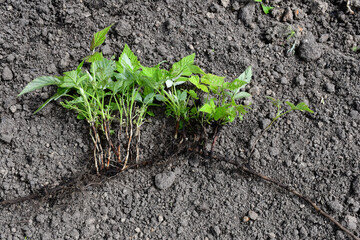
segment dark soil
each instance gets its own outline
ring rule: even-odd
[[[104,0],[48,0],[34,1],[0,0],[0,199],[7,200],[36,193],[45,186],[54,187],[91,169],[92,146],[87,124],[76,119],[75,114],[64,109],[57,103],[51,103],[36,116],[31,113],[56,90],[51,87],[17,98],[17,94],[34,78],[44,75],[56,75],[75,68],[88,51],[93,33],[115,22],[102,49],[106,56],[118,55],[126,42],[143,63],[150,66],[166,59],[171,63],[191,53],[196,52],[196,63],[208,72],[235,78],[251,64],[254,74],[249,90],[253,95],[251,112],[242,120],[221,129],[214,154],[241,162],[258,135],[274,115],[275,110],[265,96],[270,96],[296,103],[304,101],[314,110],[314,114],[291,113],[279,122],[259,141],[250,164],[251,168],[291,186],[306,195],[360,238],[360,134],[360,52],[353,52],[352,47],[360,45],[360,4],[358,0],[352,0],[349,5],[355,14],[350,14],[344,0],[270,1],[269,5],[275,6],[272,14],[264,15],[259,4],[241,0],[221,1],[149,0]],[[69,191],[52,201],[28,201],[0,208],[0,239],[109,239],[349,239],[347,235],[297,197],[256,177],[235,171],[234,165],[185,154],[167,157],[167,150],[173,138],[174,122],[160,115],[144,125],[141,146],[142,162],[164,160],[166,164],[157,164],[131,169],[104,181],[70,185],[80,191]],[[295,30],[294,37],[288,38],[291,29]]]

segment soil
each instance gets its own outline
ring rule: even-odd
[[[107,57],[118,56],[126,42],[145,65],[153,65],[163,60],[172,63],[189,54],[196,52],[196,63],[208,72],[235,78],[249,66],[253,66],[253,78],[249,90],[252,94],[252,109],[243,121],[237,121],[222,129],[214,153],[241,162],[259,134],[274,115],[275,109],[265,96],[270,96],[296,103],[305,101],[315,113],[291,113],[276,124],[257,144],[250,166],[254,170],[291,186],[310,198],[360,238],[360,134],[360,52],[353,52],[352,47],[360,45],[360,5],[358,0],[348,1],[354,15],[349,13],[346,0],[269,1],[274,8],[270,14],[264,14],[259,3],[244,0],[200,1],[170,0],[77,0],[44,0],[34,1],[0,0],[0,194],[0,199],[7,200],[35,193],[44,187],[59,186],[64,180],[78,176],[91,168],[92,145],[87,124],[76,119],[75,113],[62,109],[58,102],[51,103],[37,115],[32,114],[41,103],[54,93],[55,89],[48,87],[18,98],[17,94],[34,78],[44,75],[58,75],[65,71],[74,69],[84,56],[88,56],[90,40],[95,32],[115,22],[102,49]],[[231,164],[184,154],[167,157],[166,150],[173,138],[173,120],[160,116],[144,124],[141,148],[141,161],[166,160],[165,164],[155,164],[129,170],[104,181],[71,186],[80,191],[70,191],[53,201],[41,200],[28,201],[0,208],[0,239],[295,239],[350,239],[347,235],[315,211],[305,202],[286,191],[250,175],[239,172]]]

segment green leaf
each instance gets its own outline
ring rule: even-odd
[[[218,89],[223,86],[225,77],[222,77],[211,74],[205,74],[207,75],[203,75],[201,79],[201,82],[209,85],[210,90],[215,93],[218,93]]]
[[[224,107],[217,107],[215,110],[214,116],[214,120],[217,121],[222,118],[223,118],[227,115],[226,112],[226,108]]]
[[[115,66],[115,62],[113,60],[109,60],[109,59],[104,58],[101,60],[99,60],[92,63],[90,69],[91,73],[95,75],[97,81],[104,81],[114,76],[114,72],[116,68]]]
[[[198,110],[201,112],[205,112],[211,114],[213,110],[211,106],[207,103],[206,103]]]
[[[263,5],[265,4],[261,4],[262,8],[264,13],[267,14],[271,11],[269,10],[272,10],[274,7]]]
[[[24,94],[35,90],[40,89],[46,86],[53,85],[59,85],[62,83],[61,78],[48,76],[43,76],[38,78],[37,78],[30,82],[21,92],[18,96],[20,96]]]
[[[198,88],[202,90],[203,92],[208,93],[209,91],[207,86],[200,84],[199,84]]]
[[[158,94],[155,96],[156,100],[163,102],[167,101],[166,100],[166,98],[162,95]]]
[[[304,102],[302,102],[296,105],[296,106],[298,110],[305,111],[312,113],[313,113],[315,112],[310,109],[309,108]]]
[[[121,73],[125,70],[123,69],[126,68],[132,72],[134,72],[138,70],[141,66],[141,65],[136,56],[131,50],[127,44],[125,44],[124,48],[121,54],[117,63],[117,71]]]
[[[240,92],[236,94],[235,95],[233,98],[234,100],[242,98],[252,97],[250,96],[252,95],[246,92]]]
[[[293,110],[297,110],[297,107],[292,103],[288,101],[286,101],[286,103],[289,107],[290,106],[291,109]]]
[[[87,62],[91,63],[93,62],[102,60],[104,58],[102,53],[100,52],[95,52],[95,53],[91,55],[84,58],[82,59],[85,60]]]
[[[148,105],[148,104],[152,103],[155,95],[155,93],[151,93],[147,95],[146,95],[144,99],[143,103]]]
[[[185,76],[190,76],[192,73],[190,69],[190,68],[193,64],[195,56],[195,53],[192,54],[187,56],[181,59],[180,61],[173,64],[171,69],[170,72],[171,75],[174,76],[180,75]]]
[[[90,49],[90,51],[92,51],[97,47],[101,45],[105,40],[106,39],[106,35],[110,29],[113,25],[113,24],[94,34],[94,36],[91,42]]]
[[[77,116],[77,119],[80,120],[84,120],[86,117],[83,115],[79,113]]]
[[[79,75],[81,73],[84,62],[83,60],[77,67],[76,71]]]
[[[63,88],[58,88],[56,93],[51,97],[44,102],[33,114],[35,114],[45,107],[46,105],[52,101],[55,101],[61,97],[67,94],[67,92],[71,89]]]
[[[146,112],[149,116],[154,117],[155,115],[152,111],[148,111]]]
[[[199,80],[200,82],[199,77],[200,76],[194,76],[196,75],[192,76],[187,80],[196,86],[196,88],[199,84]]]
[[[314,111],[313,111],[303,102],[300,103],[295,106],[294,104],[288,101],[286,101],[286,104],[290,106],[291,109],[295,110],[306,111],[312,113],[314,113]]]
[[[262,2],[262,0],[253,0],[256,2]]]
[[[65,88],[72,88],[76,86],[77,84],[78,74],[76,70],[72,70],[74,71],[64,72],[64,75],[63,82],[60,86],[60,87]]]
[[[201,68],[196,65],[191,65],[190,67],[189,65],[189,70],[194,74],[200,74],[204,75],[206,74]]]
[[[281,105],[281,101],[272,97],[268,96],[265,97],[268,98],[270,101],[271,99],[272,104],[277,107],[280,107]]]
[[[232,91],[237,92],[242,88],[246,86],[246,84],[250,83],[252,76],[252,70],[250,65],[241,75],[232,82],[229,84],[228,89]]]
[[[193,90],[189,90],[188,92],[191,97],[197,100],[198,98],[199,100],[197,93]]]

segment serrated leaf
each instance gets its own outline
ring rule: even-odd
[[[113,25],[113,24],[94,34],[94,36],[91,42],[90,49],[90,51],[92,51],[97,47],[101,45],[105,40],[106,39],[106,35],[110,29]]]
[[[217,107],[215,110],[214,116],[214,120],[217,121],[220,119],[223,119],[228,116],[227,110],[229,110],[224,106],[220,106],[222,107]]]
[[[136,56],[131,50],[127,44],[125,44],[124,48],[121,54],[117,63],[117,68],[118,72],[122,73],[124,70],[124,68],[126,68],[132,72],[136,72],[140,67],[141,65]]]
[[[211,114],[213,109],[212,108],[209,104],[205,103],[199,110],[199,112],[203,112]]]
[[[103,59],[93,62],[90,69],[91,73],[95,75],[97,81],[104,81],[114,76],[115,66],[115,62],[111,60],[104,58]]]
[[[192,73],[190,69],[190,66],[192,66],[194,61],[195,55],[195,53],[192,54],[187,56],[181,59],[180,61],[173,64],[171,69],[170,72],[171,75],[174,76],[180,75],[185,76],[190,76]]]
[[[40,89],[46,86],[53,85],[60,85],[62,82],[58,77],[44,76],[37,78],[30,82],[21,92],[18,96],[20,96],[24,94],[35,90]]]
[[[267,14],[271,11],[269,10],[272,10],[274,7],[263,5],[265,4],[261,4],[262,8],[264,13]]]
[[[72,70],[74,71],[64,72],[64,74],[63,83],[58,87],[67,88],[72,88],[76,86],[77,84],[77,82],[78,74],[76,70]]]
[[[288,101],[284,102],[289,106],[290,106],[291,109],[296,110],[297,110],[297,107],[292,103]]]
[[[296,105],[297,109],[304,111],[311,112],[309,113],[314,113],[314,111],[313,111],[303,102],[300,103]]]
[[[56,93],[51,97],[44,102],[33,114],[35,114],[41,110],[49,103],[52,101],[55,101],[61,97],[67,94],[70,89],[64,88],[58,88]]]
[[[199,84],[198,88],[202,90],[203,92],[208,93],[209,91],[207,86],[200,84]]]
[[[202,75],[201,82],[202,83],[209,85],[209,87],[213,92],[217,92],[217,89],[223,85],[225,77],[222,77],[211,74],[207,74],[203,76]]]
[[[85,62],[93,63],[93,62],[102,60],[104,58],[102,53],[100,52],[95,52],[95,53],[91,55],[84,58],[83,60],[87,61]]]
[[[204,75],[206,74],[199,66],[195,65],[191,65],[190,67],[189,65],[189,70],[194,74],[200,74]]]
[[[196,75],[192,76],[187,80],[197,87],[199,84],[199,80],[200,82],[199,76],[194,76]]]

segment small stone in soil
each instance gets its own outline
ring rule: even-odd
[[[176,175],[175,174],[174,172],[168,172],[166,173],[161,173],[156,175],[155,178],[155,186],[161,190],[164,190],[168,188],[172,185],[175,180]]]
[[[11,70],[8,66],[5,66],[2,73],[2,78],[4,81],[8,81],[13,79],[13,74]]]
[[[249,211],[248,216],[249,214],[250,219],[255,220],[257,220],[258,216],[258,214],[257,213],[253,211]]]

